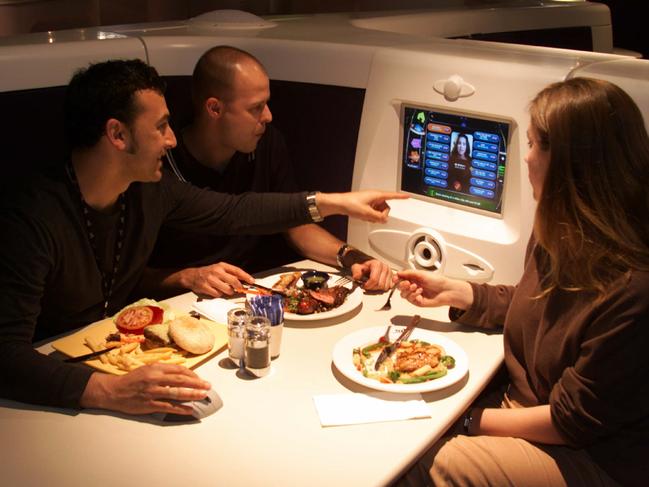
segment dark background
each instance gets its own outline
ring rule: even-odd
[[[646,31],[649,26],[647,22],[647,15],[643,13],[647,10],[648,3],[643,0],[598,0],[598,3],[606,4],[610,8],[613,31],[614,47],[627,49],[641,53],[643,58],[649,58],[649,33]]]

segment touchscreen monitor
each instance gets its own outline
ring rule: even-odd
[[[425,108],[403,103],[401,112],[402,134],[400,173],[400,189],[421,198],[431,199],[471,211],[475,211],[497,217],[502,216],[503,191],[507,164],[507,153],[511,123],[502,119],[457,113],[431,108]]]

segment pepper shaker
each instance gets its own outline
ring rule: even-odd
[[[257,377],[262,377],[268,374],[271,368],[270,353],[270,320],[263,316],[253,316],[247,323],[245,329],[245,367],[248,372]]]

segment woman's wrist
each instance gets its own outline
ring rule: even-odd
[[[471,435],[471,428],[473,421],[473,410],[471,407],[465,414],[462,425],[464,435],[469,436]]]
[[[463,433],[468,436],[473,436],[478,434],[480,430],[480,422],[483,410],[484,409],[478,408],[469,408],[466,413],[463,420]]]
[[[452,306],[455,308],[466,311],[472,306],[474,299],[473,293],[473,289],[470,283],[466,281],[456,280],[455,285],[456,289],[455,290],[456,299]]]

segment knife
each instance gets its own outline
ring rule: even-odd
[[[64,360],[64,362],[69,363],[74,363],[81,362],[95,358],[108,352],[114,348],[105,348],[107,349],[100,350],[76,357],[71,357]]]
[[[394,342],[390,344],[383,348],[376,361],[374,366],[375,370],[379,370],[380,364],[391,355],[398,347],[401,342],[409,337],[413,330],[420,320],[422,318],[418,315],[415,315],[407,326],[404,330]]]

